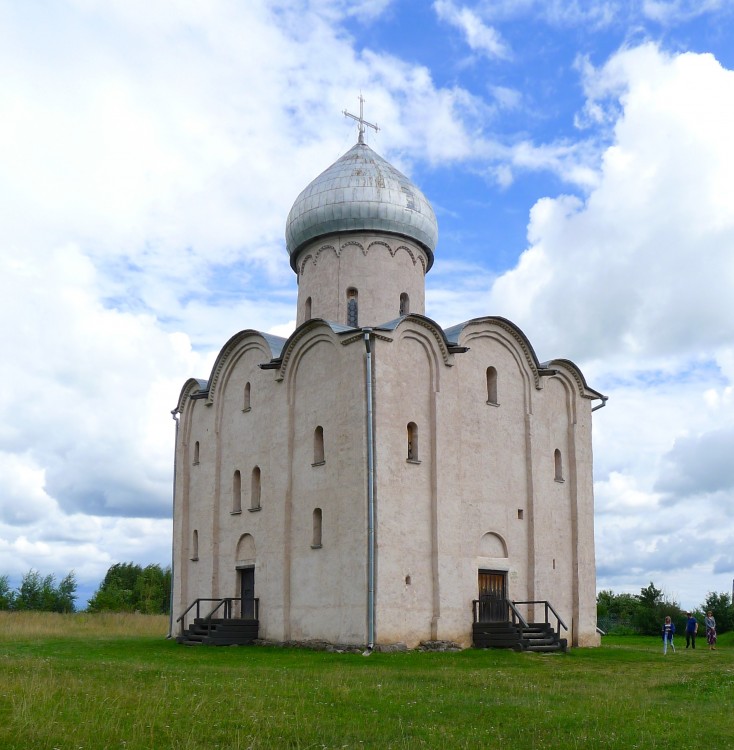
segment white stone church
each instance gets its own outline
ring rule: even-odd
[[[431,204],[414,184],[365,144],[362,116],[357,144],[306,187],[294,203],[286,223],[286,246],[298,281],[297,328],[288,339],[248,329],[234,334],[224,345],[207,380],[189,379],[182,389],[174,414],[177,420],[174,504],[173,617],[183,629],[198,616],[254,622],[259,638],[277,641],[316,640],[369,647],[439,641],[471,646],[476,622],[495,620],[518,623],[550,619],[572,646],[597,646],[591,415],[607,398],[589,387],[579,369],[565,358],[540,363],[526,335],[509,320],[491,315],[444,328],[424,314],[425,279],[437,251],[438,226]]]

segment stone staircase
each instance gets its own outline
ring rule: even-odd
[[[567,652],[567,639],[561,638],[549,623],[529,623],[525,626],[508,621],[491,623],[475,622],[473,626],[473,647],[478,648],[508,648],[518,651],[526,651],[542,653]]]
[[[185,629],[176,639],[178,643],[186,645],[219,645],[224,646],[252,644],[258,637],[259,621],[255,619],[213,618],[195,618],[191,626]]]

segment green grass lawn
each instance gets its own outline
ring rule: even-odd
[[[710,652],[702,640],[695,652],[681,648],[664,658],[660,638],[606,637],[600,649],[574,650],[565,655],[520,654],[510,651],[465,651],[460,653],[334,654],[267,647],[184,647],[165,639],[166,618],[128,616],[128,620],[92,615],[40,616],[0,613],[0,748],[27,750],[165,749],[270,748],[659,748],[709,747],[723,750],[734,746],[734,637],[721,636],[718,651]],[[76,633],[66,633],[69,623],[77,623]]]

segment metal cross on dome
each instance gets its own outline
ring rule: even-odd
[[[377,125],[366,121],[363,117],[363,109],[364,99],[360,93],[359,99],[360,105],[360,112],[359,117],[350,113],[346,109],[342,111],[345,116],[353,119],[358,122],[359,126],[358,137],[358,143],[364,144],[364,138],[365,126],[372,127],[376,132],[380,129]]]

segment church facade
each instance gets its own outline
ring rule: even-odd
[[[173,619],[177,618],[197,599],[236,598],[244,616],[253,616],[256,601],[260,638],[280,641],[313,639],[368,646],[446,639],[470,647],[477,600],[489,591],[512,602],[549,601],[568,627],[571,645],[597,646],[591,428],[592,410],[606,399],[588,386],[580,370],[567,359],[539,362],[529,341],[516,326],[502,317],[482,317],[445,329],[424,315],[425,276],[431,267],[439,233],[434,212],[421,190],[365,144],[361,129],[359,142],[301,192],[288,217],[285,242],[298,280],[297,328],[287,340],[253,330],[239,331],[223,346],[208,380],[188,380],[173,413],[177,420],[174,504]]]

